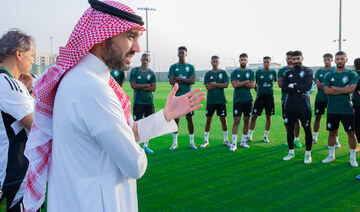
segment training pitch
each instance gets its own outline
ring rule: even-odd
[[[148,155],[148,167],[144,176],[137,181],[138,193],[139,211],[360,211],[360,181],[355,181],[355,176],[360,173],[360,168],[352,168],[349,163],[349,148],[346,135],[340,123],[339,138],[342,147],[335,151],[337,161],[327,164],[320,162],[328,156],[327,141],[328,133],[325,128],[326,115],[322,118],[317,144],[313,145],[312,152],[312,164],[304,164],[305,143],[303,129],[300,133],[300,142],[304,144],[302,148],[295,148],[296,157],[288,162],[281,159],[288,154],[288,147],[284,145],[286,141],[286,135],[281,114],[280,90],[275,83],[275,114],[272,118],[272,124],[269,135],[270,144],[262,141],[265,125],[265,113],[258,118],[254,132],[253,141],[249,143],[251,149],[238,148],[236,152],[229,152],[229,147],[223,145],[223,135],[219,119],[215,114],[212,122],[209,141],[210,145],[204,149],[200,147],[204,139],[205,115],[206,99],[203,103],[204,107],[195,112],[194,118],[196,150],[190,149],[187,125],[185,117],[181,119],[178,139],[179,148],[169,152],[172,141],[172,134],[150,140],[149,147],[155,152]],[[154,95],[156,111],[164,107],[167,96],[172,88],[168,83],[160,82]],[[225,89],[227,101],[227,119],[230,143],[233,122],[232,111],[232,101],[233,89],[230,83],[229,88]],[[124,82],[124,90],[132,98],[133,92],[128,82]],[[193,88],[198,87],[205,88],[202,82],[196,82]],[[240,143],[243,124],[241,121],[238,139]],[[314,104],[316,90],[311,97],[312,107]],[[4,201],[0,210],[4,211]]]

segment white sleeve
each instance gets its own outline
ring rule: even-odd
[[[164,115],[163,110],[160,110],[160,111],[145,118],[138,121],[138,132],[140,140],[140,142],[144,142],[152,138],[164,135],[172,132],[176,132],[178,129],[177,125],[173,119],[169,122],[167,122]]]
[[[32,112],[33,112],[33,100],[26,89],[26,87],[19,81],[7,76],[8,75],[0,74],[0,100],[1,98],[0,105],[0,110],[10,115],[19,121]]]
[[[76,104],[76,110],[80,117],[84,122],[91,136],[95,138],[98,143],[109,155],[117,165],[123,174],[129,178],[138,179],[144,174],[147,166],[147,158],[144,151],[135,140],[132,130],[127,123],[120,103],[111,87],[104,83],[105,84],[93,84],[85,87],[78,97]]]

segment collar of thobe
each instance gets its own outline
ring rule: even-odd
[[[87,67],[89,67],[89,70],[97,75],[107,83],[109,82],[110,76],[109,68],[104,64],[104,62],[94,55],[91,53],[89,52],[81,58],[77,65],[73,66],[75,67],[79,65]]]

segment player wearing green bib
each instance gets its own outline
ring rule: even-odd
[[[171,66],[169,70],[169,84],[173,85],[178,82],[179,88],[177,92],[176,91],[176,96],[180,96],[188,93],[191,89],[191,85],[195,83],[196,76],[194,66],[188,63],[186,63],[185,59],[187,55],[187,48],[184,46],[180,46],[178,49],[178,54],[179,62]],[[188,129],[190,138],[190,147],[193,149],[197,149],[197,148],[194,142],[194,126],[192,117],[194,114],[194,112],[190,112],[186,117],[188,125]],[[178,146],[178,142],[177,140],[178,132],[173,133],[173,143],[169,150],[175,150]],[[180,118],[174,120],[179,125]]]
[[[253,97],[251,91],[252,88],[254,88],[254,72],[250,69],[246,68],[248,61],[248,56],[246,53],[242,53],[239,58],[240,68],[234,70],[231,74],[231,83],[234,88],[233,103],[233,112],[234,122],[232,130],[232,144],[229,151],[236,151],[237,147],[237,136],[242,114],[244,115],[243,121],[244,123],[243,129],[242,138],[240,145],[245,148],[250,148],[246,143],[246,135],[248,131],[249,127],[249,123],[251,114]]]
[[[154,113],[155,111],[154,103],[153,98],[153,93],[156,89],[156,78],[155,74],[152,70],[148,68],[150,61],[150,56],[147,54],[143,54],[141,58],[141,67],[137,67],[131,70],[130,77],[130,82],[131,86],[134,90],[134,96],[133,117],[135,121],[137,121]],[[147,153],[154,153],[148,146],[149,140],[146,140],[143,147]]]
[[[317,139],[318,133],[320,126],[320,121],[322,116],[325,112],[325,108],[327,108],[328,98],[328,96],[324,94],[323,88],[323,84],[325,75],[330,71],[334,71],[336,69],[330,66],[333,61],[333,57],[331,53],[327,53],[323,55],[323,57],[324,67],[319,69],[316,73],[315,75],[315,79],[314,79],[317,86],[318,90],[315,101],[315,115],[316,115],[314,123],[313,134],[312,142],[313,144],[317,143]],[[338,135],[336,135],[336,142],[335,146],[336,148],[340,148],[341,146],[338,140]]]
[[[206,113],[207,119],[205,127],[204,143],[200,147],[204,148],[209,145],[209,134],[213,115],[216,110],[221,122],[224,138],[223,144],[230,147],[230,144],[228,140],[228,129],[226,119],[227,114],[226,107],[226,100],[224,90],[224,88],[227,88],[229,83],[228,76],[226,71],[219,69],[219,56],[211,56],[211,62],[213,69],[207,72],[205,76],[204,83],[208,91],[207,96],[207,100]]]
[[[110,73],[113,78],[121,87],[123,86],[123,82],[125,77],[124,71],[116,70],[115,69],[110,72]]]
[[[335,54],[336,71],[329,72],[325,75],[324,84],[324,93],[328,95],[327,118],[327,129],[329,132],[328,142],[329,156],[321,162],[326,163],[331,162],[335,160],[335,137],[338,130],[340,120],[345,130],[347,132],[350,149],[350,164],[354,167],[358,167],[358,164],[356,160],[356,142],[354,130],[354,116],[353,107],[351,103],[350,97],[350,93],[353,93],[356,87],[357,83],[357,75],[353,71],[345,69],[345,65],[348,59],[345,52],[340,51]]]
[[[292,55],[293,51],[288,51],[286,54],[286,58],[287,66],[281,68],[278,72],[278,85],[281,89],[282,87],[282,81],[284,77],[284,73],[288,70],[292,68],[293,68],[292,57]],[[302,146],[299,141],[300,125],[299,120],[296,120],[295,125],[294,135],[294,140],[295,146],[300,148]],[[282,115],[283,119],[285,119],[285,112],[284,105],[287,94],[288,93],[286,93],[282,91],[281,99]],[[284,125],[287,132],[287,122],[284,122]],[[287,140],[284,145],[287,146],[288,146]]]
[[[256,83],[255,88],[257,92],[257,97],[254,104],[253,111],[253,115],[251,119],[249,132],[248,133],[248,140],[252,142],[252,136],[256,123],[257,117],[261,115],[264,108],[266,112],[266,118],[265,131],[263,139],[264,143],[269,143],[268,137],[269,131],[271,124],[271,116],[274,115],[275,110],[274,101],[274,94],[273,83],[277,81],[275,69],[270,69],[271,63],[271,58],[266,55],[263,59],[263,64],[264,68],[256,71],[255,75],[256,79]]]
[[[354,66],[355,70],[353,70],[357,73],[358,79],[358,81],[357,86],[352,96],[353,108],[354,106],[355,114],[355,133],[357,140],[359,144],[356,149],[356,153],[360,151],[360,92],[359,94],[360,86],[360,82],[359,84],[360,78],[360,58],[356,58],[354,61]]]

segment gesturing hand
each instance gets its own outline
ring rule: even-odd
[[[178,118],[184,115],[203,107],[203,105],[199,103],[205,99],[205,92],[197,93],[202,89],[198,88],[197,88],[181,96],[176,97],[175,94],[177,92],[179,85],[175,83],[172,90],[168,96],[168,98],[164,109],[164,113],[165,117],[168,122],[172,120],[173,119]]]

